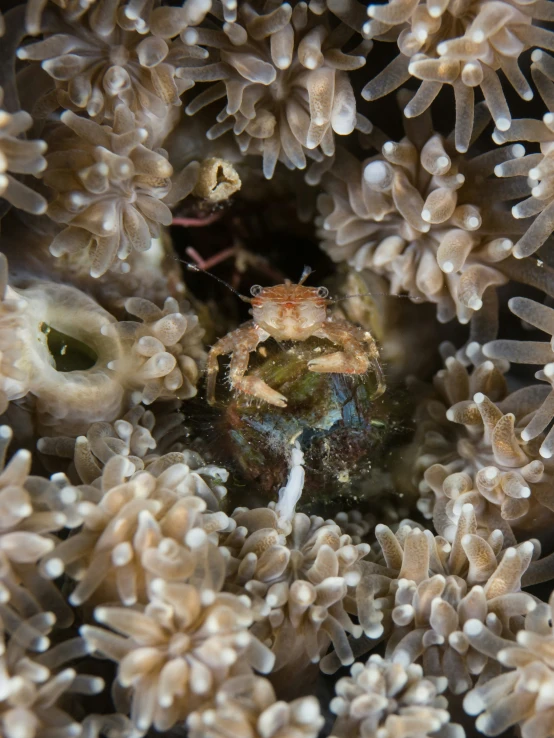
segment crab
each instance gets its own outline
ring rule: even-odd
[[[256,350],[258,345],[271,337],[278,341],[304,341],[313,336],[327,340],[343,348],[342,350],[312,359],[307,364],[308,370],[314,372],[353,374],[364,374],[371,368],[375,374],[377,384],[371,399],[375,399],[385,391],[386,387],[376,342],[371,333],[362,329],[343,319],[337,319],[329,314],[329,305],[333,302],[326,287],[308,287],[303,285],[313,270],[306,266],[297,285],[288,280],[282,284],[271,287],[253,286],[250,291],[253,298],[239,297],[252,305],[251,313],[253,318],[217,341],[209,352],[207,366],[207,399],[209,404],[215,404],[215,390],[219,356],[231,354],[229,379],[232,389],[261,400],[271,405],[283,408],[287,406],[287,398],[272,388],[260,378],[246,373],[249,365],[250,353]]]

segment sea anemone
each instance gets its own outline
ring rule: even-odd
[[[537,270],[530,265],[515,267],[511,256],[514,235],[518,234],[518,224],[503,203],[528,190],[525,178],[514,179],[508,187],[491,176],[497,163],[522,153],[523,147],[514,146],[466,158],[455,152],[451,141],[432,131],[429,116],[415,122],[406,122],[406,136],[399,142],[388,141],[382,146],[381,153],[361,162],[343,150],[338,153],[334,167],[323,178],[324,193],[318,197],[319,216],[316,221],[323,249],[336,261],[346,261],[357,270],[368,269],[387,277],[392,294],[403,293],[437,304],[437,318],[443,324],[455,317],[464,325],[479,311],[485,311],[481,321],[496,324],[495,288],[506,283],[509,277],[534,284],[538,279]],[[486,123],[487,113],[481,106],[479,126]]]
[[[234,522],[218,509],[218,503],[225,493],[218,468],[206,467],[194,472],[186,465],[186,455],[172,454],[168,458],[160,457],[145,471],[136,472],[133,463],[123,456],[114,456],[106,463],[101,477],[92,485],[83,485],[76,488],[80,499],[78,509],[82,517],[82,527],[74,535],[59,543],[41,560],[41,570],[47,577],[56,578],[65,572],[78,583],[68,599],[74,605],[79,605],[93,597],[95,602],[120,601],[126,605],[145,601],[147,587],[152,580],[159,577],[173,581],[196,580],[210,587],[222,586],[225,575],[225,560],[217,546],[219,532],[229,533],[234,527]],[[75,500],[71,497],[68,504],[75,505]]]
[[[374,100],[385,96],[413,77],[422,81],[416,94],[404,111],[409,118],[419,115],[429,108],[445,84],[453,86],[456,105],[455,141],[457,150],[463,152],[467,150],[474,122],[474,88],[480,87],[498,128],[504,132],[510,127],[511,116],[498,73],[503,72],[508,81],[523,100],[531,100],[533,93],[518,64],[519,57],[532,47],[553,48],[554,32],[541,26],[541,21],[553,21],[554,15],[549,4],[538,1],[502,0],[491,2],[476,0],[461,3],[451,0],[432,4],[418,0],[390,0],[382,4],[367,5],[368,21],[361,26],[361,7],[353,0],[330,0],[329,5],[346,22],[358,28],[366,38],[397,43],[400,54],[362,89],[364,99]]]
[[[8,640],[2,632],[1,644],[0,667],[2,674],[2,692],[0,696],[0,728],[5,738],[41,738],[48,735],[54,735],[58,738],[70,738],[81,734],[81,726],[63,707],[64,698],[72,695],[71,703],[75,702],[75,694],[93,695],[103,691],[104,681],[96,676],[80,674],[66,663],[89,653],[86,642],[80,638],[71,638],[51,647],[48,636],[57,622],[52,612],[40,612],[19,623]]]
[[[139,320],[120,321],[104,328],[104,334],[120,342],[122,349],[120,358],[110,363],[109,368],[118,374],[125,385],[133,394],[134,404],[143,403],[150,404],[156,400],[173,398],[188,399],[195,395],[199,372],[205,361],[206,355],[202,344],[203,330],[199,325],[198,318],[191,310],[188,303],[179,304],[173,297],[167,297],[162,310],[148,300],[133,296],[125,301],[125,309],[131,316],[136,316]]]
[[[21,136],[33,126],[33,119],[26,111],[19,111],[13,114],[3,109],[3,91],[0,87],[0,196],[6,200],[15,207],[36,215],[44,213],[47,207],[46,199],[12,175],[39,175],[46,167],[47,163],[43,155],[48,147],[43,140],[25,140]]]
[[[508,304],[512,313],[539,330],[543,331],[552,339],[547,342],[521,341],[505,339],[496,340],[486,344],[483,348],[485,355],[495,359],[500,359],[516,363],[543,365],[542,369],[535,375],[537,379],[548,382],[551,387],[550,391],[545,387],[543,402],[532,416],[528,423],[521,431],[521,440],[526,443],[539,438],[554,418],[554,309],[526,298],[518,297],[510,300]],[[551,428],[540,445],[539,453],[545,459],[550,459],[554,453],[554,428]],[[521,391],[531,397],[536,388]]]
[[[512,726],[518,726],[522,738],[546,738],[552,734],[554,711],[552,704],[552,694],[554,683],[554,664],[552,656],[554,645],[554,595],[550,595],[550,603],[537,603],[525,619],[525,626],[517,633],[517,643],[505,642],[480,624],[469,621],[466,626],[474,641],[480,640],[487,649],[495,648],[499,662],[506,669],[504,673],[468,692],[464,700],[464,709],[471,715],[477,715],[476,728],[487,736],[498,736]]]
[[[99,278],[118,260],[124,261],[133,250],[144,251],[150,248],[152,239],[161,237],[161,225],[168,226],[172,221],[171,210],[161,201],[170,190],[172,169],[163,151],[150,148],[148,130],[140,125],[128,107],[122,104],[115,107],[113,125],[102,126],[95,122],[65,110],[61,117],[63,125],[56,126],[49,137],[48,167],[42,180],[54,192],[47,209],[50,219],[67,226],[52,241],[50,251],[54,256],[77,255],[89,261],[91,276]]]
[[[217,99],[226,98],[225,106],[217,118],[217,122],[207,133],[208,138],[215,138],[232,130],[243,154],[263,155],[263,175],[269,179],[273,176],[277,161],[281,161],[290,169],[305,169],[307,156],[317,160],[334,155],[334,134],[348,135],[358,126],[367,131],[371,127],[368,121],[357,116],[355,98],[347,72],[363,66],[367,49],[363,46],[350,53],[344,53],[341,48],[353,33],[343,25],[332,30],[324,13],[316,14],[307,3],[298,3],[293,7],[288,3],[277,4],[269,9],[262,3],[241,2],[237,7],[237,22],[224,24],[216,30],[198,28],[185,32],[185,43],[209,47],[212,56],[207,64],[184,64],[177,69],[175,77],[188,81],[189,85],[199,82],[217,82],[198,95],[186,108],[187,114],[194,114]],[[167,33],[175,36],[175,29],[170,27]]]
[[[507,639],[513,639],[533,597],[521,592],[521,578],[528,566],[534,553],[534,546],[530,541],[503,550],[503,537],[500,531],[493,531],[487,539],[478,534],[476,517],[472,505],[464,504],[452,546],[443,538],[409,524],[400,525],[395,535],[387,526],[377,525],[376,533],[384,563],[362,562],[362,577],[356,591],[360,624],[368,638],[388,640],[384,657],[404,666],[421,661],[425,677],[446,677],[450,691],[457,695],[472,687],[474,675],[482,674],[483,679],[498,672],[495,661],[473,651],[463,631],[464,623],[469,619],[476,618]],[[337,666],[336,659],[326,658],[325,669],[331,672]]]
[[[465,734],[461,726],[450,724],[447,699],[440,694],[447,688],[447,680],[443,677],[425,678],[421,665],[415,664],[404,665],[384,659],[378,655],[372,655],[365,664],[358,662],[352,666],[350,676],[341,678],[336,685],[336,695],[330,705],[331,711],[338,716],[330,734],[334,738],[391,738],[395,736],[416,734],[424,738],[437,734],[451,738],[464,738]]]
[[[277,699],[271,683],[266,679],[250,675],[231,677],[218,690],[212,702],[208,703],[188,717],[187,724],[190,738],[228,738],[230,725],[236,738],[317,738],[324,723],[319,704],[315,697],[300,697],[288,703]]]
[[[276,657],[274,671],[288,667],[288,671],[300,674],[309,664],[319,662],[332,643],[336,655],[342,664],[352,664],[353,658],[347,634],[361,635],[361,630],[352,620],[349,613],[353,613],[349,588],[354,588],[360,579],[359,560],[369,552],[369,545],[364,543],[354,544],[333,521],[297,512],[288,523],[271,508],[239,509],[232,514],[238,527],[221,543],[231,551],[227,582],[232,591],[246,591],[256,601],[262,601],[266,606],[266,616],[254,625],[253,631],[264,643],[269,643]]]
[[[508,395],[504,373],[508,367],[506,361],[486,359],[480,347],[473,342],[468,349],[474,364],[471,374],[449,345],[442,347],[446,357],[445,366],[435,377],[435,390],[422,399],[417,413],[418,427],[413,444],[415,481],[421,496],[418,505],[427,518],[432,516],[437,531],[451,541],[463,506],[467,501],[475,507],[479,528],[483,532],[500,528],[509,544],[515,543],[514,530],[539,529],[550,520],[552,476],[553,468],[539,457],[537,442],[522,442],[519,432],[546,395],[540,386],[529,387]]]
[[[130,691],[130,714],[137,729],[146,730],[152,725],[159,731],[167,730],[213,696],[219,686],[235,674],[251,672],[252,668],[265,674],[271,670],[274,659],[273,654],[249,630],[254,618],[249,599],[182,582],[168,582],[157,578],[152,581],[149,588],[150,601],[142,611],[116,607],[96,607],[95,619],[120,635],[103,628],[86,625],[80,629],[90,648],[118,664],[117,683]]]

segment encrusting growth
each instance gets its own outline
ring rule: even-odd
[[[7,401],[19,400],[33,419],[37,435],[73,439],[87,432],[91,423],[120,421],[127,408],[162,400],[188,399],[196,394],[196,387],[206,356],[202,342],[203,330],[187,302],[178,303],[174,298],[167,298],[162,309],[146,299],[137,297],[123,300],[127,312],[138,320],[118,321],[88,295],[73,286],[35,279],[25,279],[21,288],[7,285],[8,265],[4,256],[0,254],[0,283],[3,287],[0,306],[0,398],[4,404],[0,409],[5,410]],[[50,453],[57,454],[52,441],[45,441]],[[67,442],[60,454],[68,456]]]
[[[10,401],[36,398],[36,402],[30,402],[30,409],[42,434],[80,434],[93,420],[113,420],[120,414],[124,395],[123,386],[108,369],[108,363],[118,356],[118,348],[112,339],[102,335],[102,328],[116,320],[90,297],[73,286],[40,280],[25,280],[25,288],[14,288],[7,284],[8,274],[7,260],[0,254],[0,281],[3,286],[0,307],[0,389],[4,397]],[[74,341],[81,345],[89,368],[76,368],[72,371],[59,371],[50,347],[49,338],[52,333],[65,336],[68,343]]]

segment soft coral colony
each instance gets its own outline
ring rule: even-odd
[[[551,237],[554,231],[554,2],[550,0],[393,0],[375,5],[351,0],[183,0],[27,0],[0,14],[0,733],[8,738],[140,738],[151,731],[194,738],[367,738],[495,736],[508,729],[525,738],[554,737],[552,598],[547,589],[554,576],[554,279]],[[182,272],[183,240],[222,247],[213,264],[234,253],[233,284],[254,264],[273,272],[271,246],[254,214],[282,198],[309,216],[311,231],[282,211],[280,264],[300,265],[317,257],[336,291],[382,291],[378,319],[359,300],[341,308],[345,316],[378,334],[391,396],[406,404],[412,433],[395,441],[392,472],[382,458],[356,473],[361,481],[353,500],[343,495],[326,507],[300,493],[310,465],[301,450],[301,431],[286,442],[289,478],[268,503],[252,481],[245,496],[237,466],[217,457],[215,409],[208,412],[203,386],[209,340],[235,324],[203,296],[197,276]],[[421,337],[429,360],[410,362],[414,333]],[[408,312],[386,293],[414,301]],[[371,503],[386,492],[390,507]]]

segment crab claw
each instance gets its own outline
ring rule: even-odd
[[[368,359],[364,356],[355,356],[349,355],[343,352],[336,352],[312,360],[308,362],[308,369],[313,372],[329,373],[362,374],[367,371],[369,364]]]
[[[288,399],[272,388],[259,378],[254,376],[245,376],[234,382],[235,389],[258,398],[272,405],[279,407],[286,407]]]

